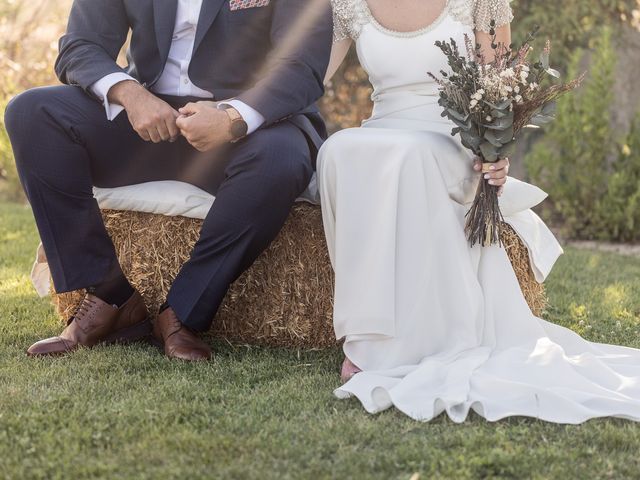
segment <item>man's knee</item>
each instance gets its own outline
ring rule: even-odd
[[[4,113],[4,120],[7,127],[19,125],[38,112],[46,101],[47,96],[45,88],[33,88],[17,95],[10,100]]]
[[[252,151],[252,155],[256,170],[271,184],[277,189],[289,186],[294,190],[303,190],[307,185],[313,173],[310,150],[304,134],[292,125],[285,128],[277,128],[261,130],[254,132],[255,138],[251,138],[252,143],[248,146]]]
[[[5,110],[4,117],[5,126],[10,137],[13,140],[21,135],[27,134],[33,130],[33,122],[38,120],[39,114],[41,114],[45,106],[50,95],[47,88],[35,88],[21,93],[12,99],[8,104]]]

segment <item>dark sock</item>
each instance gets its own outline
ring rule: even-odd
[[[120,307],[133,295],[134,290],[123,273],[119,265],[118,264],[100,284],[87,288],[87,292],[95,295],[106,303]]]

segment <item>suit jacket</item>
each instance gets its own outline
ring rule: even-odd
[[[317,148],[326,137],[326,129],[314,103],[324,93],[323,82],[330,55],[332,39],[332,20],[329,0],[271,0],[267,6],[231,10],[229,0],[204,0],[199,20],[189,75],[194,84],[212,93],[217,101],[235,97],[254,108],[265,117],[265,125],[288,120],[299,126]],[[149,88],[159,79],[165,65],[171,44],[177,8],[177,0],[74,0],[66,34],[60,39],[58,56],[55,67],[57,75],[63,83],[80,86],[90,94],[89,87],[98,80],[111,73],[124,71]],[[131,28],[132,35],[127,55],[128,65],[125,69],[117,65],[116,60]]]

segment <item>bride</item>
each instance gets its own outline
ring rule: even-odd
[[[571,331],[535,317],[527,306],[506,253],[501,247],[470,248],[463,232],[464,217],[480,177],[471,155],[450,133],[452,124],[440,117],[437,87],[426,73],[447,69],[445,57],[433,43],[453,38],[462,46],[465,34],[475,38],[485,52],[491,52],[490,22],[495,21],[497,41],[509,45],[512,13],[507,0],[333,0],[336,43],[328,78],[343,60],[352,42],[373,86],[374,113],[360,127],[335,133],[324,145],[318,159],[318,174],[327,241],[336,277],[334,319],[336,336],[344,339],[343,382],[334,393],[341,398],[355,396],[368,412],[375,413],[393,407],[417,420],[428,421],[445,411],[454,422],[463,422],[471,409],[491,422],[509,416],[528,416],[559,423],[579,423],[595,417],[612,416],[640,420],[640,350],[588,342]],[[552,233],[530,209],[547,196],[536,187],[505,176],[509,165],[504,161],[490,174],[495,185],[505,185],[500,204],[506,221],[516,230],[529,250],[533,271],[542,282],[562,251]]]

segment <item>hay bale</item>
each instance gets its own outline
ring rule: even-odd
[[[304,348],[323,348],[336,345],[332,324],[333,277],[325,241],[320,208],[298,203],[294,208],[285,226],[275,241],[231,287],[215,319],[212,335],[237,343]],[[142,294],[151,312],[156,313],[180,268],[187,259],[198,237],[202,221],[181,217],[170,217],[145,213],[106,210],[102,212],[106,227],[113,240],[123,270],[133,284]],[[502,237],[529,305],[538,313],[545,304],[543,287],[535,281],[528,262],[528,252],[513,230],[508,227]],[[61,319],[69,318],[83,297],[82,291],[52,296]]]
[[[212,335],[234,342],[275,346],[323,348],[337,344],[332,326],[333,275],[325,242],[320,208],[298,203],[293,209],[284,227],[274,242],[231,287],[215,319]],[[153,315],[157,312],[181,266],[187,261],[200,232],[202,220],[125,211],[104,210],[102,214],[107,230],[112,238],[123,270],[132,284],[139,290]],[[82,291],[53,296],[58,312],[63,319],[69,318],[82,298]]]
[[[529,254],[528,250],[520,238],[515,231],[509,224],[502,223],[501,242],[506,250],[513,268],[516,274],[522,292],[528,304],[534,315],[541,316],[548,303],[545,291],[544,285],[537,282],[534,274],[531,268]]]

